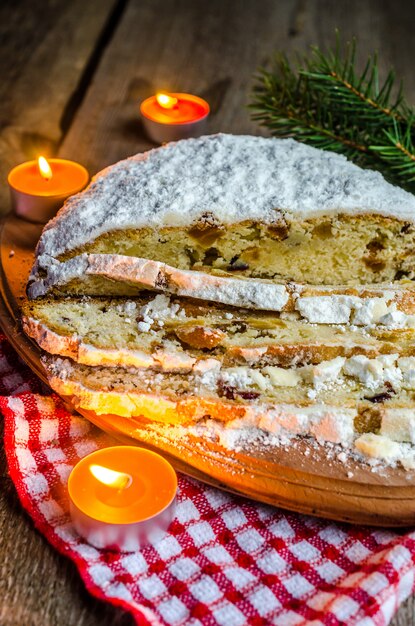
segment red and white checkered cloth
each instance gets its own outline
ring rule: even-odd
[[[82,541],[75,533],[68,512],[66,484],[69,473],[77,460],[95,449],[116,443],[83,418],[69,413],[55,395],[51,394],[19,359],[5,339],[0,336],[0,407],[5,419],[5,443],[10,472],[21,501],[37,528],[54,547],[74,561],[89,591],[96,596],[129,610],[139,624],[179,626],[183,625],[262,626],[273,624],[280,626],[329,625],[387,625],[399,605],[414,589],[415,534],[348,526],[286,512],[239,498],[180,476],[177,514],[164,539],[135,553],[121,554],[98,550]]]

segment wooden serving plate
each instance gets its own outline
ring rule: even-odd
[[[82,415],[121,442],[140,445],[162,452],[179,471],[213,485],[243,496],[291,510],[341,521],[380,526],[406,527],[415,524],[415,472],[389,468],[373,472],[369,466],[348,460],[346,464],[340,461],[335,454],[328,458],[327,447],[312,445],[305,439],[298,439],[293,447],[256,446],[248,450],[230,451],[211,441],[197,438],[189,434],[178,438],[168,426],[142,419],[121,417],[114,415],[97,415],[91,411],[78,410]],[[41,226],[29,223],[12,216],[4,219],[0,236],[0,322],[4,332],[16,350],[37,375],[47,381],[40,359],[41,352],[33,342],[23,334],[19,321],[20,308],[37,241],[41,231]],[[65,397],[65,401],[71,403],[71,398]]]

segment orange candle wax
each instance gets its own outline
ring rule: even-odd
[[[53,217],[68,197],[82,190],[87,184],[89,180],[89,173],[83,166],[76,162],[62,159],[54,158],[47,160],[41,157],[37,160],[29,161],[21,164],[12,169],[8,177],[8,182],[10,187],[13,207],[17,214],[32,221],[44,223]]]
[[[141,103],[140,110],[144,126],[149,137],[157,143],[162,143],[186,138],[199,136],[205,131],[206,121],[210,111],[209,104],[200,97],[184,93],[161,93],[148,98]]]
[[[177,485],[177,476],[171,465],[160,455],[142,448],[131,446],[116,446],[97,451],[83,458],[74,468],[69,476],[68,487],[72,520],[78,533],[93,545],[99,548],[109,548],[125,551],[137,550],[148,541],[154,539],[166,530],[173,517]]]

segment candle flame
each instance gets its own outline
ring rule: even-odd
[[[106,468],[106,467],[94,464],[91,464],[89,469],[95,478],[101,483],[119,490],[123,490],[130,486],[132,481],[131,475]]]
[[[167,109],[171,109],[178,103],[178,99],[165,93],[159,93],[156,95],[156,99],[159,105],[163,108]]]
[[[41,176],[46,180],[47,180],[51,179],[53,175],[52,172],[50,165],[45,157],[41,156],[38,159],[38,168]]]

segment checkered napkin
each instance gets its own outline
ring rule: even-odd
[[[69,412],[55,395],[51,394],[19,359],[5,339],[0,336],[0,405],[5,421],[5,444],[10,472],[21,501],[37,528],[57,550],[74,560],[89,591],[96,596],[129,610],[139,624],[179,626],[183,625],[264,626],[270,624],[281,626],[327,625],[334,626],[341,624],[367,626],[387,624],[400,603],[414,590],[415,532],[409,534],[342,525],[282,511],[236,497],[180,476],[177,512],[169,531],[162,539],[135,553],[123,554],[97,550],[81,540],[73,529],[69,515],[66,486],[68,475],[78,459],[96,449],[116,443],[85,420]]]

